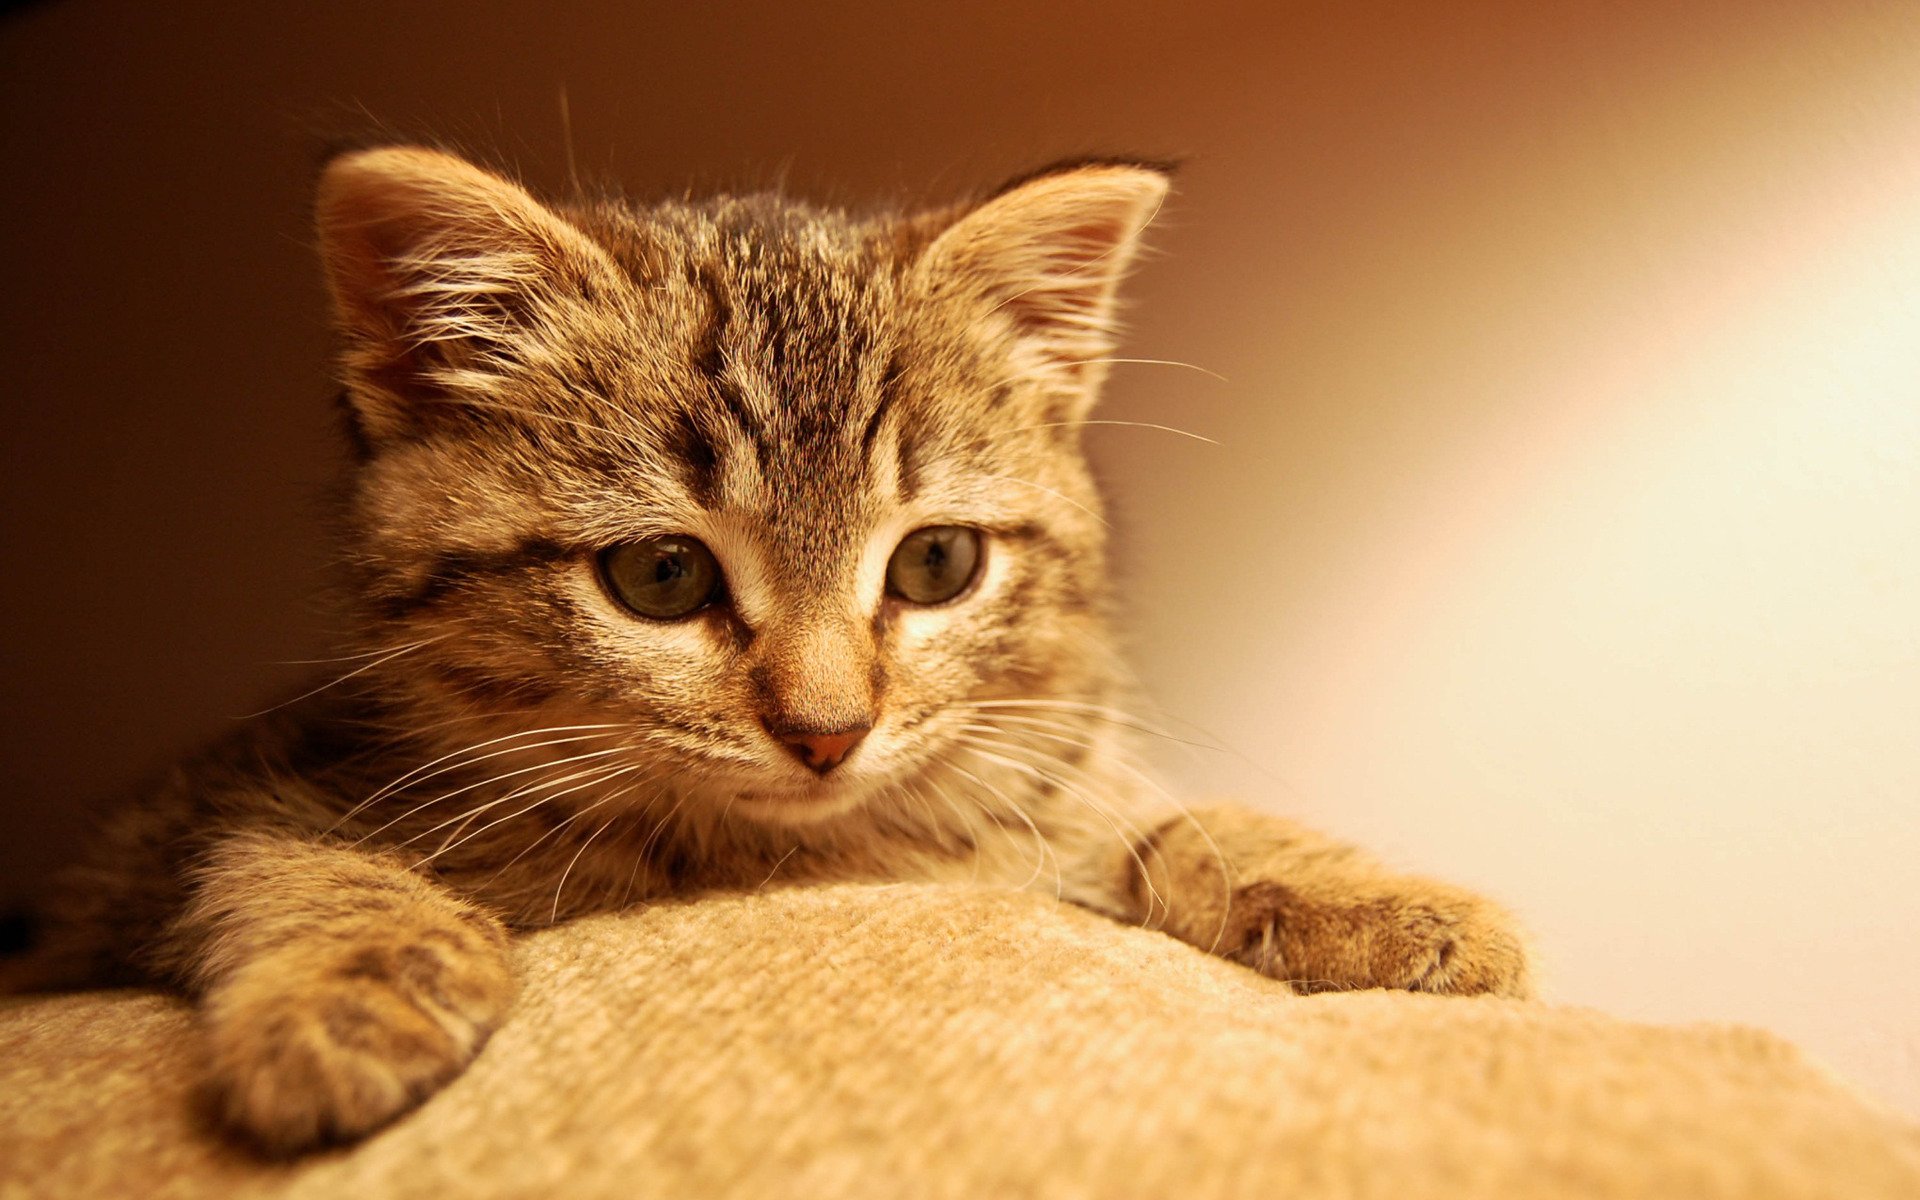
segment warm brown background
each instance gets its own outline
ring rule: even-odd
[[[324,567],[317,496],[333,465],[321,310],[303,211],[316,140],[378,121],[497,149],[548,188],[567,179],[563,89],[579,173],[644,192],[776,180],[818,197],[951,196],[1065,152],[1127,150],[1192,160],[1137,286],[1136,355],[1198,362],[1228,381],[1172,367],[1120,367],[1108,415],[1175,425],[1220,439],[1219,448],[1141,429],[1101,430],[1097,446],[1122,505],[1125,581],[1143,672],[1170,714],[1238,753],[1204,753],[1185,770],[1507,897],[1536,925],[1559,997],[1657,1018],[1737,1017],[1782,1029],[1885,1097],[1920,1112],[1920,397],[1920,9],[1905,1],[1342,5],[370,4],[66,3],[13,17],[0,50],[5,405],[1,902],[21,899],[71,842],[75,807],[251,710],[327,650],[311,597]]]

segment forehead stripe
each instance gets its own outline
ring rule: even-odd
[[[864,471],[871,472],[874,446],[881,428],[897,396],[897,382],[904,370],[896,353],[888,357],[880,382],[876,402],[864,429],[861,440],[861,462]]]
[[[707,319],[697,335],[692,357],[693,366],[707,382],[714,397],[718,399],[732,422],[754,451],[757,461],[763,468],[773,454],[767,431],[752,416],[738,387],[728,376],[728,364],[723,342],[732,318],[732,306],[712,270],[700,269],[695,276],[708,301]]]
[[[668,434],[670,449],[682,480],[696,504],[706,508],[714,508],[720,492],[722,450],[697,414],[686,409],[676,413]]]

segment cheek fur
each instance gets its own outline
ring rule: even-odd
[[[889,710],[910,721],[942,706],[971,699],[978,693],[999,691],[1000,678],[1021,658],[1043,654],[1034,636],[1037,632],[1027,597],[1053,572],[1033,561],[1025,546],[999,546],[990,549],[981,579],[965,596],[950,604],[921,608],[902,605],[896,613],[886,651],[890,680]]]

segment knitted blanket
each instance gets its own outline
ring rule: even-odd
[[[1304,997],[1154,933],[1125,928],[1038,896],[918,885],[797,889],[714,897],[588,920],[525,937],[516,949],[526,985],[512,1017],[466,1074],[407,1118],[360,1145],[289,1163],[260,1162],[210,1129],[193,1088],[196,1043],[190,1009],[159,993],[94,993],[8,1002],[0,1011],[0,1196],[353,1197],[1105,1197],[1682,1197],[1920,1197],[1920,1130],[1854,1096],[1773,1036],[1733,1027],[1657,1028],[1535,1003],[1370,992]]]

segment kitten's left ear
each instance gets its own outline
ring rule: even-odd
[[[1167,196],[1173,167],[1167,164],[1102,159],[1065,163],[1019,178],[953,222],[930,242],[916,265],[926,287],[937,294],[961,288],[982,295],[1013,327],[1018,372],[1024,377],[1039,380],[1089,406],[1105,368],[1095,360],[1111,353],[1116,342],[1116,288],[1138,251],[1140,236]]]

